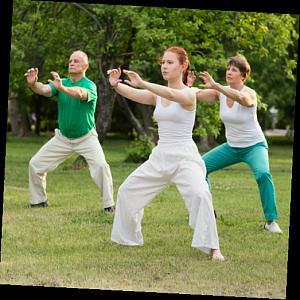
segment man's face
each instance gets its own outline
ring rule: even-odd
[[[70,74],[82,74],[87,70],[88,64],[86,60],[82,54],[77,52],[74,52],[70,57],[69,61],[68,70]]]

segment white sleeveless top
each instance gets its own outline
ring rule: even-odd
[[[185,109],[177,102],[171,101],[167,107],[162,106],[162,98],[158,95],[156,101],[156,106],[153,115],[154,119],[158,122],[158,126],[159,144],[165,144],[187,142],[193,141],[192,136],[193,129],[195,121],[196,109],[189,111]]]
[[[221,92],[219,97],[220,103],[220,117],[225,127],[225,133],[228,144],[233,147],[238,147],[242,148],[251,146],[259,142],[266,141],[265,137],[257,119],[257,103],[252,107],[247,107],[242,105],[235,101],[233,102],[233,106],[229,107],[226,102],[227,97],[223,94]],[[249,88],[245,86],[241,89]]]

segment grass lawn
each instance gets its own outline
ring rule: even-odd
[[[25,208],[28,201],[28,163],[33,154],[46,142],[46,138],[31,137],[19,138],[8,135],[6,153],[2,239],[2,247],[0,271],[0,284],[32,285],[37,286],[87,288],[105,290],[143,291],[167,293],[253,297],[286,298],[292,159],[292,144],[270,143],[270,165],[276,190],[279,223],[283,231],[283,235],[276,235],[263,230],[264,220],[257,186],[253,175],[246,165],[240,164],[211,174],[213,202],[218,215],[217,222],[221,249],[226,260],[222,262],[211,261],[204,253],[191,247],[193,230],[188,226],[187,213],[182,200],[175,186],[170,186],[161,193],[146,207],[142,225],[145,245],[141,247],[129,247],[117,245],[110,240],[110,236],[113,217],[102,212],[98,189],[91,179],[87,168],[73,170],[69,168],[77,155],[72,156],[47,176],[47,188],[49,207],[31,209]],[[113,176],[115,197],[119,186],[137,164],[124,162],[128,141],[109,139],[104,142],[103,148]]]

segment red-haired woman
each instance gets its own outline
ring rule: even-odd
[[[107,71],[110,83],[116,92],[129,99],[142,104],[155,106],[154,117],[157,121],[159,138],[158,145],[154,148],[147,161],[138,167],[121,185],[118,191],[116,208],[111,237],[112,241],[125,245],[143,245],[142,227],[141,223],[145,206],[149,204],[155,196],[172,183],[176,185],[184,201],[189,214],[189,224],[194,230],[193,238],[191,246],[197,248],[210,255],[214,260],[224,260],[219,248],[219,241],[210,190],[205,179],[206,173],[205,165],[192,138],[192,134],[195,118],[196,98],[195,94],[185,83],[189,66],[189,60],[185,49],[178,47],[171,47],[164,52],[161,63],[161,72],[163,77],[167,82],[167,86],[151,83],[144,80],[135,72],[127,70],[122,70],[128,79],[124,80],[125,84],[120,82],[121,69],[112,69]]]

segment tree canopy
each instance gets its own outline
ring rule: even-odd
[[[163,50],[172,45],[179,45],[185,48],[189,55],[192,69],[197,71],[208,70],[217,81],[224,84],[227,58],[239,52],[245,55],[251,64],[252,73],[248,85],[255,89],[265,107],[274,106],[279,109],[282,125],[293,127],[296,84],[297,44],[299,29],[299,20],[298,16],[288,14],[210,10],[140,6],[52,2],[16,0],[13,5],[10,78],[9,96],[16,99],[21,114],[26,116],[31,113],[37,113],[40,121],[44,118],[55,119],[56,109],[56,102],[35,96],[25,84],[24,73],[30,67],[39,67],[39,80],[46,83],[50,75],[50,71],[56,71],[62,76],[66,76],[68,58],[73,50],[81,49],[89,55],[90,67],[86,75],[97,84],[99,97],[96,115],[97,130],[99,134],[99,139],[103,141],[107,132],[111,130],[121,130],[117,119],[127,120],[130,126],[122,126],[127,130],[136,129],[141,132],[147,132],[146,127],[153,126],[151,118],[151,108],[142,108],[140,104],[126,103],[111,90],[107,79],[106,70],[113,67],[130,68],[139,72],[143,79],[164,84],[160,72],[159,60]],[[195,134],[218,136],[221,128],[217,106],[198,104]],[[262,115],[266,116],[267,112],[262,110]],[[195,84],[201,84],[198,78]]]

